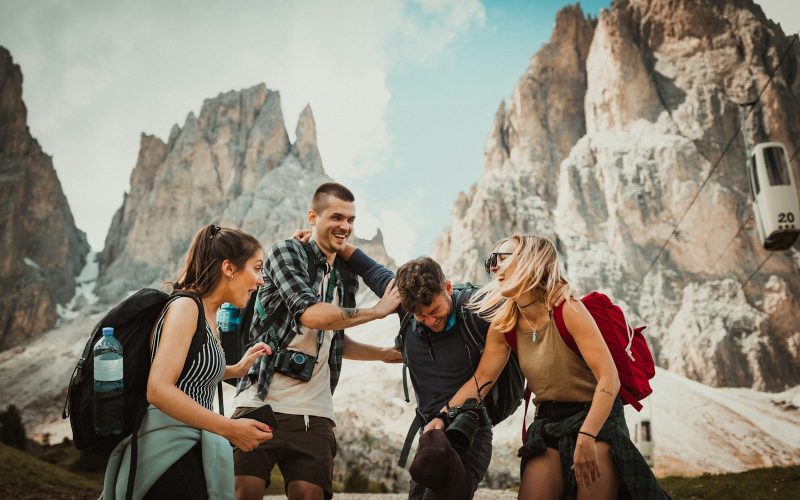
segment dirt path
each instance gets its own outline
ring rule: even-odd
[[[381,494],[359,493],[340,493],[334,495],[334,499],[341,500],[404,500],[408,498],[408,494]],[[516,492],[483,489],[479,489],[474,496],[474,500],[512,500],[517,498]],[[285,499],[285,496],[265,496],[263,500],[278,500]]]

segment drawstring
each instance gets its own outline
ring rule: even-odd
[[[305,427],[306,432],[310,431],[309,430],[309,419],[308,415],[303,415]]]
[[[623,317],[625,317],[626,329],[628,340],[627,347],[626,345],[625,351],[630,360],[634,362],[636,361],[631,351],[633,338],[635,333],[633,328],[630,325],[626,316],[623,310]],[[621,306],[619,310],[622,310]]]

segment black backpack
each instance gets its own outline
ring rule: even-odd
[[[493,426],[498,424],[514,413],[521,403],[525,391],[526,381],[522,372],[516,352],[511,352],[504,368],[491,390],[483,399],[488,414]],[[467,304],[478,287],[470,283],[454,285],[454,306],[458,322],[463,326],[462,330],[465,334],[465,341],[469,343],[482,354],[485,348],[487,328],[478,325],[475,314],[468,309]],[[401,321],[400,329],[395,340],[395,346],[403,355],[403,385],[405,401],[410,403],[407,378],[408,361],[404,340],[405,333],[418,327],[411,313],[406,312]],[[416,414],[407,434],[398,462],[399,466],[404,467],[415,435],[421,427],[425,425],[426,419],[417,407]],[[477,367],[477,361],[472,368],[473,372]]]
[[[488,414],[494,427],[513,414],[521,403],[526,387],[526,380],[522,372],[516,352],[511,352],[508,361],[491,390],[484,399]],[[467,308],[467,303],[478,287],[469,283],[453,287],[457,290],[462,290],[454,304],[458,320],[467,327],[463,329],[469,342],[482,354],[485,348],[487,330],[478,326],[476,322],[476,315]],[[473,369],[477,368],[477,364]]]
[[[177,292],[171,295],[158,290],[146,288],[135,293],[109,311],[94,328],[70,379],[62,418],[69,418],[73,433],[73,442],[78,450],[110,451],[123,439],[138,429],[148,405],[146,395],[147,383],[150,367],[150,335],[159,316],[170,299],[177,296],[187,296],[195,300],[199,307],[198,330],[203,326],[204,315],[201,301],[194,295],[184,292]],[[102,402],[102,408],[96,404],[93,395],[94,372],[93,347],[102,335],[103,327],[114,327],[114,337],[123,345],[123,395]],[[117,411],[122,407],[124,418],[123,432],[116,436],[98,436],[95,431],[93,411]],[[196,334],[192,340],[186,359],[193,359],[202,348],[205,339]],[[184,363],[182,377],[189,368],[188,363]]]
[[[150,335],[157,320],[169,300],[178,296],[191,297],[197,304],[199,309],[198,324],[187,354],[187,360],[194,358],[202,350],[206,336],[196,333],[204,331],[204,310],[201,300],[195,295],[185,292],[176,292],[170,295],[158,290],[146,288],[138,291],[110,310],[96,325],[71,376],[66,397],[62,418],[70,418],[74,443],[77,449],[107,454],[123,439],[132,434],[130,467],[126,499],[132,498],[136,475],[138,452],[138,433],[148,406],[146,391],[151,362]],[[93,348],[101,336],[103,327],[114,327],[114,337],[123,345],[123,395],[102,401],[102,407],[96,404],[93,394],[94,373]],[[95,433],[94,411],[116,412],[121,408],[123,412],[123,432],[115,436],[100,436]],[[222,387],[221,382],[218,386],[219,412],[224,415],[222,399]],[[190,368],[190,363],[185,363],[180,377],[185,376]]]

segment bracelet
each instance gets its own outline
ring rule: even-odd
[[[597,439],[596,435],[593,435],[589,433],[582,431],[581,432],[579,429],[578,434],[582,434],[587,436],[590,437],[596,441]]]

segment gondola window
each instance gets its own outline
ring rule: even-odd
[[[789,175],[788,166],[785,162],[785,156],[782,148],[776,147],[764,148],[764,159],[770,185],[774,186],[781,185],[789,185],[791,184]]]

